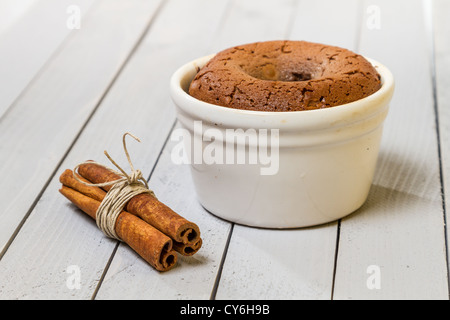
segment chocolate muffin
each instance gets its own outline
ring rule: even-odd
[[[197,74],[191,83],[189,89],[189,94],[202,101],[221,106],[239,109],[262,111],[299,111],[332,107],[352,102],[368,96],[380,89],[381,85],[380,76],[370,62],[360,55],[344,48],[303,41],[269,41],[248,44],[227,49],[216,54]]]

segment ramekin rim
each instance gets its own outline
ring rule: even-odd
[[[208,61],[216,54],[211,54],[190,61],[179,67],[173,74],[170,80],[170,88],[172,99],[177,100],[176,96],[192,103],[190,106],[195,105],[203,110],[225,114],[236,117],[242,117],[244,118],[255,117],[259,119],[263,118],[273,120],[277,120],[288,117],[309,117],[315,115],[328,115],[332,113],[338,114],[347,112],[351,113],[360,108],[386,96],[390,96],[393,92],[394,86],[394,78],[391,72],[386,66],[371,58],[365,57],[377,70],[381,77],[382,84],[379,90],[368,96],[352,102],[336,106],[321,109],[317,109],[296,111],[263,111],[240,109],[232,108],[208,103],[191,96],[182,87],[181,83],[184,76],[192,66],[202,66],[199,62]],[[181,109],[186,109],[180,106]]]

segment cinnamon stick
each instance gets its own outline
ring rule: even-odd
[[[200,231],[197,225],[189,221],[175,212],[170,208],[161,202],[155,197],[149,194],[141,194],[132,198],[125,207],[126,211],[136,215],[162,232],[170,237],[175,241],[192,246],[199,244],[200,235]],[[82,165],[78,168],[78,172],[82,177],[95,184],[109,182],[119,179],[121,177],[105,168],[97,165],[95,163]],[[103,188],[106,192],[112,187],[108,186]]]
[[[86,184],[81,183],[74,178],[73,171],[67,168],[60,176],[59,180],[62,184],[75,190],[89,197],[101,202],[104,198],[107,192],[98,187],[85,185]],[[92,182],[82,177],[79,177],[80,180],[88,184],[92,184]]]
[[[64,185],[73,189],[100,202],[102,202],[107,192],[98,187],[92,186],[87,186],[74,178],[72,170],[67,169],[60,175],[60,182]],[[201,237],[195,242],[191,242],[186,244],[181,242],[173,241],[173,246],[174,250],[185,256],[190,256],[196,253],[201,248],[202,244]],[[79,179],[87,183],[92,184],[93,182],[86,179],[80,176]]]
[[[191,256],[193,255],[201,248],[202,244],[202,240],[200,237],[197,242],[189,244],[185,244],[180,242],[173,242],[173,248],[178,252],[185,256]]]
[[[165,271],[169,270],[175,266],[178,257],[172,247],[173,243],[171,239],[142,220],[126,211],[122,211],[116,220],[115,230],[118,236],[133,249],[146,261],[156,269],[160,271]],[[96,200],[73,189],[63,185],[60,192],[75,205],[84,212],[95,219],[97,210],[100,205],[100,201]]]

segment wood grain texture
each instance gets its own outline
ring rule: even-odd
[[[195,222],[200,228],[203,241],[202,249],[193,256],[189,257],[179,256],[178,265],[169,272],[164,274],[152,272],[149,268],[130,248],[120,245],[109,268],[95,299],[209,299],[220,265],[230,228],[230,223],[217,218],[205,211],[197,200],[188,165],[174,165],[171,159],[171,150],[176,142],[169,141],[160,158],[150,180],[150,187],[154,190],[161,201],[171,206],[171,208],[188,219]]]
[[[0,200],[0,299],[374,299],[448,299],[448,273],[445,219],[450,203],[450,128],[449,97],[450,43],[449,2],[445,0],[374,0],[368,1],[227,0],[112,0],[94,1],[74,0],[82,9],[82,29],[70,32],[56,28],[67,20],[66,0],[35,0],[23,0],[10,20],[2,19],[3,9],[15,1],[6,0],[0,4],[0,89],[0,106],[5,101],[7,113],[0,112],[0,174],[2,178]],[[170,141],[170,133],[179,128],[168,88],[169,77],[183,63],[237,44],[281,38],[319,42],[345,47],[382,62],[392,70],[396,79],[396,90],[386,122],[375,179],[368,199],[363,207],[340,222],[309,228],[290,230],[267,230],[236,225],[220,219],[205,211],[197,200],[188,166],[172,163],[171,152],[177,141]],[[122,134],[128,131],[139,137],[142,143],[126,140],[134,165],[150,178],[149,184],[161,201],[200,226],[204,240],[202,249],[192,257],[179,257],[178,266],[166,273],[158,273],[127,246],[105,237],[92,220],[77,209],[58,193],[60,173],[89,158],[109,165],[103,154],[104,149],[124,168],[128,168],[121,144]],[[377,267],[380,272],[381,288],[371,290],[367,285]],[[434,30],[435,69],[432,64],[432,34]],[[436,105],[433,97],[433,69],[435,73]],[[8,65],[5,61],[23,61]],[[28,44],[17,39],[28,39]]]
[[[332,223],[320,227],[292,230],[265,230],[236,225],[232,235],[217,293],[217,299],[330,299],[332,290],[334,259],[336,243],[337,223]],[[279,31],[278,38],[288,37],[295,40],[304,40],[334,44],[352,49],[356,35],[357,13],[356,1],[339,2],[338,6],[335,1],[302,2],[292,12],[290,17],[286,11],[286,17],[274,22],[278,27],[283,26]],[[320,27],[321,21],[314,18],[320,14],[321,18],[329,21],[330,25],[340,27],[324,29]],[[323,7],[331,9],[324,12]]]
[[[54,177],[47,190],[27,218],[26,222],[0,261],[2,270],[0,296],[11,298],[61,298],[65,297],[90,298],[116,243],[104,238],[91,221],[80,225],[75,224],[80,218],[61,197],[54,197],[58,192],[58,176],[51,176],[94,109],[150,22],[160,1],[102,1],[87,16],[83,26],[51,62],[12,110],[0,123],[1,158],[4,164],[0,170],[3,177],[2,185],[8,186],[0,197],[4,205],[0,214],[2,220],[0,236],[2,248],[6,245],[10,237],[44,187],[49,177]],[[82,285],[80,290],[70,291],[65,284],[68,275],[65,271],[68,265],[81,265]],[[87,160],[85,157],[100,157],[104,147],[108,149],[108,141],[104,140],[99,147],[93,148],[97,153],[75,154],[83,158],[71,162]],[[122,137],[111,134],[110,138],[116,144]],[[116,103],[124,103],[133,90]],[[88,141],[96,141],[97,135],[88,135]],[[86,253],[81,261],[78,252]],[[73,230],[77,234],[67,234],[66,230]],[[59,249],[67,255],[58,255]],[[110,249],[105,251],[100,244]],[[108,129],[97,127],[99,131]]]
[[[152,12],[160,1],[149,1],[142,2],[102,1],[87,16],[82,28],[67,42],[64,48],[51,61],[46,68],[21,97],[7,115],[0,120],[0,156],[2,163],[1,170],[3,190],[0,200],[3,204],[0,214],[2,220],[0,236],[0,247],[3,248],[39,194],[60,161],[70,147],[72,142],[101,99],[105,91],[133,48],[151,18]]]
[[[93,0],[73,0],[21,1],[8,1],[0,3],[0,89],[0,119],[32,81],[38,73],[71,33],[78,31],[69,29],[66,22],[71,17],[67,12],[68,6],[77,6],[80,10],[80,18],[81,22],[94,2]]]
[[[121,141],[124,132],[130,132],[139,137],[142,143],[129,139],[127,145],[134,165],[148,176],[155,163],[175,121],[175,115],[168,91],[169,79],[176,67],[199,55],[208,55],[208,46],[216,30],[212,27],[207,34],[204,28],[218,22],[226,4],[221,1],[199,0],[189,2],[175,0],[167,3],[155,19],[150,29],[86,126],[60,167],[61,172],[66,168],[73,168],[77,163],[90,159],[109,164],[102,150],[106,150],[123,168],[128,168]],[[96,292],[98,283],[117,242],[106,238],[92,222],[77,214],[76,210],[62,197],[55,197],[59,184],[57,174],[40,199],[53,199],[51,204],[38,204],[24,225],[0,264],[8,268],[24,268],[16,264],[17,258],[14,253],[32,258],[36,252],[17,249],[41,238],[43,229],[36,227],[44,220],[55,221],[61,234],[58,240],[59,246],[52,246],[49,253],[43,248],[38,253],[54,257],[53,265],[45,265],[29,274],[27,279],[52,295],[57,294],[61,297],[81,299],[91,298]],[[151,298],[155,294],[161,297],[179,297],[177,295],[209,297],[226,239],[228,227],[220,228],[220,223],[213,223],[210,229],[216,235],[203,246],[214,246],[209,250],[202,249],[206,254],[198,254],[192,259],[179,258],[179,268],[174,269],[175,276],[171,281],[178,281],[189,265],[204,264],[204,268],[195,268],[193,273],[209,280],[201,283],[207,290],[192,291],[193,284],[187,286],[183,292],[182,287],[166,286],[166,282],[160,282],[160,277],[167,277],[154,270],[125,245],[119,246],[106,276],[104,286],[97,294],[98,299],[110,297],[131,298]],[[176,190],[161,189],[150,181],[150,186],[165,203],[187,218],[197,222],[196,216],[190,216],[190,207],[184,207],[185,195]],[[80,290],[69,290],[65,285],[66,269],[68,265],[76,265],[80,267],[83,280]],[[208,19],[199,20],[197,25],[190,28],[183,28],[200,9],[210,13]],[[45,270],[56,268],[60,271],[51,282]],[[196,42],[198,52],[192,51],[192,57],[183,48],[190,48]],[[16,289],[11,282],[7,294],[14,296]],[[113,279],[114,289],[108,289],[108,279]],[[185,171],[179,179],[187,180],[189,171]],[[208,225],[200,224],[207,237]],[[36,292],[28,288],[24,291],[31,295]],[[122,286],[128,286],[128,290],[116,290]],[[149,281],[153,286],[142,286]],[[84,249],[78,250],[81,241]],[[134,274],[133,278],[128,277],[130,272]],[[190,197],[195,205],[195,197]],[[182,206],[172,205],[181,202]],[[22,233],[28,237],[22,238]]]
[[[150,181],[151,185],[156,180],[154,189],[167,199],[167,203],[174,203],[174,207],[187,214],[199,225],[202,231],[203,245],[202,249],[193,258],[180,258],[180,268],[173,270],[170,275],[164,275],[165,286],[161,286],[159,282],[153,278],[141,273],[142,264],[138,261],[130,267],[125,264],[129,261],[130,251],[126,248],[121,248],[116,255],[124,256],[128,259],[114,259],[106,278],[99,291],[97,299],[144,297],[154,299],[168,298],[175,299],[208,299],[212,293],[230,228],[230,223],[218,219],[205,211],[197,201],[188,166],[177,166],[170,160],[170,153],[175,142],[171,142],[164,149],[160,159]],[[223,15],[219,17],[215,16],[216,11],[220,12],[219,1],[209,1],[209,6],[202,9],[210,14],[205,14],[199,25],[191,23],[191,31],[194,27],[201,31],[207,24],[206,17],[213,19],[209,23],[209,29],[217,31],[209,35],[211,40],[205,43],[206,35],[203,31],[203,37],[195,42],[191,39],[190,47],[196,43],[198,50],[203,49],[205,53],[198,52],[196,57],[220,50],[225,48],[219,47],[224,43],[235,45],[258,39],[264,39],[264,34],[257,28],[267,22],[264,15],[251,15],[251,8],[256,7],[256,1],[251,1],[243,3],[233,2],[222,8]],[[129,279],[127,274],[118,274],[124,268],[139,275],[135,278],[136,283],[145,283],[147,286],[128,286]],[[277,7],[273,4],[272,11],[275,16],[284,13],[287,18],[291,7],[286,5]],[[245,25],[250,22],[245,19],[247,15],[251,17],[253,29],[241,34],[237,31],[244,29],[241,23]],[[122,292],[115,289],[118,283],[129,288]],[[259,5],[266,8],[271,1],[258,1]],[[272,33],[276,30],[283,31],[281,27],[274,22]],[[167,7],[168,12],[174,12],[173,8]],[[214,25],[212,21],[217,21],[222,24]],[[185,23],[181,18],[175,20]],[[186,277],[186,271],[191,275]],[[182,4],[175,2],[178,7]],[[251,39],[248,34],[253,35]],[[161,35],[162,30],[158,30]]]
[[[356,0],[333,1],[323,0],[317,1],[300,1],[298,5],[297,14],[293,20],[289,38],[293,40],[302,40],[338,46],[352,50],[357,50],[358,31],[360,22],[360,1]]]
[[[360,210],[342,221],[341,226],[334,295],[335,299],[448,299],[444,226],[439,177],[439,164],[433,104],[429,43],[425,26],[423,2],[418,1],[366,1],[364,4],[360,51],[365,55],[381,62],[390,68],[396,80],[396,89],[385,127],[375,179],[367,202]],[[367,22],[375,12],[380,12],[380,28],[373,28]],[[373,266],[379,270],[380,287],[372,287]],[[407,7],[409,14],[397,14]]]
[[[441,159],[442,179],[446,213],[446,222],[450,220],[449,212],[450,204],[450,90],[450,76],[449,72],[450,68],[450,22],[447,15],[450,11],[450,2],[446,1],[439,0],[428,3],[432,11],[430,19],[434,22],[433,31],[434,29],[435,69],[435,73],[437,106],[438,124],[440,139],[440,151]],[[450,235],[448,225],[447,227],[447,240]],[[447,251],[450,253],[448,244],[447,242]]]
[[[293,21],[293,13],[299,1],[294,0],[264,1],[251,0],[243,1],[234,0],[229,2],[226,13],[216,36],[212,43],[212,52],[217,52],[233,46],[260,41],[275,40],[283,39],[287,37],[290,25]]]
[[[205,211],[196,200],[196,195],[191,180],[190,174],[187,167],[180,167],[172,164],[169,155],[173,142],[165,148],[157,167],[154,172],[152,177],[161,177],[166,185],[158,184],[156,190],[166,190],[167,198],[169,202],[176,200],[181,208],[180,212],[188,212],[196,218],[192,221],[199,221],[200,230],[205,230],[204,246],[199,253],[195,256],[195,260],[185,259],[181,260],[182,265],[179,270],[172,272],[170,276],[165,276],[168,283],[178,283],[178,287],[174,288],[175,284],[165,287],[154,287],[152,279],[138,276],[135,281],[148,283],[148,287],[131,287],[125,293],[121,293],[114,289],[118,283],[126,283],[128,277],[124,274],[106,278],[98,294],[97,298],[138,297],[146,297],[154,299],[164,297],[190,299],[202,299],[209,298],[212,292],[230,227],[230,224],[216,218]],[[288,24],[293,2],[286,2],[281,6],[277,6],[271,1],[257,1],[248,1],[244,3],[232,2],[228,7],[219,30],[214,39],[212,45],[208,50],[217,51],[225,48],[220,46],[225,43],[231,45],[267,39],[264,30],[271,27],[272,36],[278,32],[282,36],[286,31],[286,27],[275,20],[267,26],[266,15],[252,14],[252,8],[265,8],[264,12],[270,12],[275,16],[282,17]],[[189,272],[198,276],[199,281],[193,282],[194,276],[190,277],[188,282],[181,269],[189,262],[195,262],[195,269]],[[116,268],[126,267],[122,259],[114,259],[111,267],[117,274]],[[253,27],[251,31],[246,28],[249,18]],[[239,30],[248,30],[241,34]],[[134,266],[126,269],[134,270]],[[181,276],[184,281],[179,281]]]

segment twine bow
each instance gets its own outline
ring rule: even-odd
[[[104,153],[110,161],[119,171],[114,170],[102,164],[92,161],[87,161],[79,164],[73,169],[74,178],[80,182],[88,186],[101,187],[111,186],[111,189],[107,192],[96,213],[96,222],[98,227],[108,236],[121,241],[120,237],[116,234],[115,229],[116,220],[129,200],[138,194],[147,193],[156,196],[149,188],[147,182],[140,170],[135,170],[126,146],[126,135],[133,137],[136,141],[141,142],[138,138],[128,132],[123,135],[123,145],[124,151],[131,169],[131,173],[127,174],[110,156],[105,149]],[[82,164],[95,164],[104,168],[122,177],[121,178],[108,182],[93,184],[81,180],[77,170]]]

